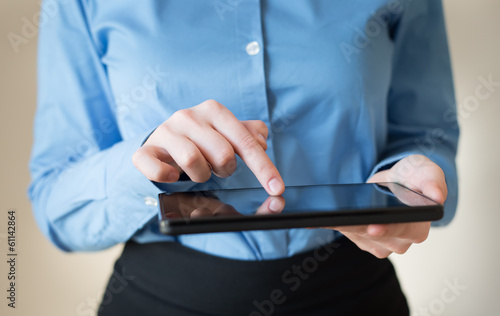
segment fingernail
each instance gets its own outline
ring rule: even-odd
[[[283,186],[283,184],[276,178],[272,178],[268,183],[269,190],[270,190],[272,194],[278,194],[281,190]]]
[[[258,137],[265,142],[266,142],[266,138],[261,134],[258,134]]]
[[[269,209],[274,212],[278,212],[281,211],[282,207],[282,203],[276,199],[272,199],[269,204]]]

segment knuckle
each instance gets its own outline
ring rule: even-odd
[[[195,167],[198,162],[199,158],[196,152],[192,151],[187,151],[182,154],[183,155],[177,159],[179,160],[175,162],[184,169],[190,169],[194,167]]]
[[[366,245],[363,243],[357,243],[358,247],[362,250],[366,252],[373,253],[373,251],[372,247],[370,247]]]
[[[192,109],[183,109],[177,111],[171,116],[171,120],[176,121],[186,122],[190,121],[194,121],[194,114]]]
[[[266,124],[262,121],[258,120],[257,122],[257,126],[259,130],[266,134],[268,133],[268,128]],[[266,136],[265,134],[264,136]]]
[[[224,149],[218,152],[217,156],[215,160],[215,166],[218,167],[222,167],[227,166],[232,163],[232,162],[235,158],[235,154],[233,150],[228,148],[229,149]]]
[[[385,258],[389,256],[391,252],[386,249],[381,247],[377,245],[369,245],[366,250],[365,248],[364,250],[370,253],[376,257],[380,259],[381,259]]]
[[[211,176],[211,172],[202,172],[200,173],[199,173],[195,176],[191,177],[191,180],[194,182],[199,183],[203,183],[209,180]]]
[[[132,161],[135,167],[148,179],[152,181],[162,182],[166,182],[166,176],[164,168],[161,167],[161,165],[151,164],[151,159],[150,159],[153,155],[148,149],[147,147],[140,147],[132,156]]]
[[[425,159],[425,161],[428,160],[427,157],[421,154],[414,154],[414,158],[418,160],[424,161]]]
[[[154,137],[152,136],[161,135],[166,135],[171,133],[171,131],[170,126],[166,123],[162,123],[164,124],[159,125],[153,133],[148,140],[152,139]],[[175,113],[174,114],[175,116]]]
[[[385,250],[384,250],[377,248],[372,253],[373,255],[379,259],[383,259],[388,257],[392,252]]]
[[[443,170],[437,165],[433,163],[437,174],[440,176],[438,177],[443,179],[445,178],[445,174]]]
[[[200,108],[201,107],[207,110],[214,111],[219,111],[225,108],[218,102],[212,99],[209,99],[200,104]]]
[[[412,240],[410,240],[414,243],[418,243],[417,244],[424,242],[428,237],[429,233],[427,230],[427,232],[420,235],[416,237]]]
[[[409,249],[411,245],[410,244],[406,244],[404,245],[398,245],[391,248],[391,251],[397,254],[402,254],[406,253],[408,249]]]
[[[138,149],[137,149],[132,156],[132,161],[134,165],[136,168],[140,168],[142,166],[142,162],[143,158],[145,155],[144,148],[142,147]]]
[[[247,133],[241,138],[239,143],[241,148],[242,148],[243,152],[247,153],[255,150],[260,147],[259,143],[256,140],[251,134]]]
[[[161,182],[165,181],[164,180],[163,174],[161,169],[157,168],[154,168],[147,176],[148,179],[152,181]]]
[[[155,130],[150,134],[142,146],[145,147],[150,145],[154,146],[161,145],[166,137],[172,133],[172,131],[168,120],[157,126]]]
[[[373,255],[378,257],[377,254],[378,254],[380,250],[379,247],[378,247],[372,243],[368,242],[369,243],[363,242],[358,242],[356,243],[359,248],[364,251],[372,254]]]
[[[266,124],[263,121],[259,120],[253,120],[249,121],[244,121],[247,129],[248,130],[252,133],[256,133],[261,134],[266,137],[267,137],[268,133],[268,129]]]
[[[261,163],[257,168],[257,172],[258,170],[259,174],[265,175],[269,175],[273,173],[275,169],[274,170],[274,165],[270,164]]]

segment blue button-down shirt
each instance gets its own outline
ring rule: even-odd
[[[188,181],[158,187],[145,178],[132,164],[131,157],[151,131],[178,110],[194,106],[208,99],[214,99],[225,105],[241,120],[261,120],[269,126],[268,153],[287,185],[364,182],[373,173],[411,154],[425,154],[445,171],[449,192],[443,224],[451,221],[457,202],[455,159],[458,134],[453,87],[442,5],[439,0],[399,1],[378,0],[362,1],[303,0],[271,1],[245,0],[179,0],[110,1],[83,0],[78,1],[45,1],[42,6],[38,67],[39,83],[34,145],[30,165],[32,180],[29,192],[37,222],[44,234],[63,250],[98,250],[132,239],[141,243],[171,240],[214,255],[249,260],[280,258],[309,250],[336,238],[338,233],[325,229],[299,229],[207,234],[167,237],[158,232],[156,196],[160,191],[192,188],[195,184]],[[222,187],[253,187],[259,184],[240,159],[236,174],[226,179],[211,178]]]

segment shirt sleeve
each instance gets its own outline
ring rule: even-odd
[[[131,157],[151,131],[147,131],[133,139],[122,141],[112,108],[113,103],[104,66],[100,61],[99,50],[92,38],[86,21],[84,5],[79,1],[67,1],[58,4],[58,13],[43,23],[40,30],[38,54],[38,97],[34,128],[34,142],[30,161],[31,183],[28,191],[36,220],[43,233],[59,248],[66,251],[103,249],[127,240],[157,214],[157,207],[147,197],[156,198],[160,190],[140,173],[132,164]],[[41,6],[55,4],[50,1],[44,1]]]
[[[459,132],[456,116],[456,108],[449,51],[445,26],[443,8],[441,0],[422,0],[420,1],[403,1],[405,7],[397,17],[391,29],[394,39],[394,49],[392,79],[388,100],[388,128],[387,145],[379,163],[374,168],[372,174],[390,166],[399,160],[411,154],[425,155],[443,169],[448,187],[448,197],[445,203],[445,214],[443,219],[433,225],[444,225],[450,222],[454,215],[457,204],[458,195],[457,174],[455,162]]]

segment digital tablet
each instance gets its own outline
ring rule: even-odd
[[[206,191],[163,193],[159,195],[160,215],[160,232],[169,235],[256,230],[323,227],[425,221],[434,221],[443,218],[443,206],[429,198],[396,183],[382,183],[372,184],[365,183],[361,184],[347,184],[296,186],[287,186],[282,196],[269,196],[263,188],[210,190]]]

